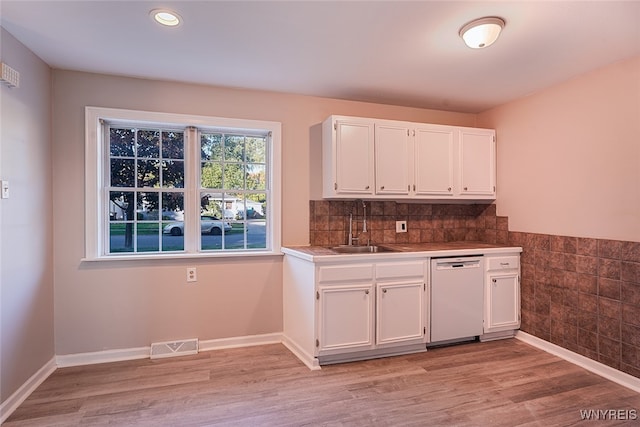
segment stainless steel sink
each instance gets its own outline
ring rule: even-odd
[[[337,252],[342,253],[352,254],[365,253],[391,252],[393,251],[385,247],[377,246],[359,246],[339,245],[341,246],[332,247],[331,249]]]

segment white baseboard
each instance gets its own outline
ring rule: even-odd
[[[33,375],[15,392],[8,398],[0,404],[0,425],[27,399],[27,397],[41,384],[57,369],[55,356]]]
[[[106,363],[130,360],[142,359],[150,357],[150,347],[140,347],[138,348],[121,349],[56,356],[56,362],[58,367],[67,367]],[[199,341],[199,351],[207,351],[219,349],[242,347],[269,344],[278,343],[282,342],[282,333],[269,334],[245,336],[201,341]]]
[[[294,342],[287,337],[283,335],[282,344],[290,351],[306,366],[311,370],[320,370],[321,368],[318,359],[309,354],[301,348]]]
[[[591,359],[569,350],[547,341],[541,339],[525,332],[517,331],[515,338],[520,340],[544,351],[559,357],[616,383],[634,391],[640,393],[640,378],[635,377]]]
[[[79,366],[104,363],[149,358],[150,356],[150,347],[138,347],[140,348],[121,349],[109,350],[56,356],[56,361],[58,368],[66,367]]]
[[[243,336],[209,340],[199,341],[199,351],[208,351],[222,349],[245,347],[251,346],[282,343],[282,333],[270,333],[272,334],[267,334]]]

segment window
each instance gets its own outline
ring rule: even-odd
[[[199,256],[280,254],[280,123],[86,107],[86,259],[118,259]]]

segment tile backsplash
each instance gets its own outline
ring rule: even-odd
[[[455,204],[400,203],[392,201],[365,201],[366,209],[368,236],[372,244],[391,243],[422,243],[459,241],[464,240],[497,243],[508,243],[508,227],[507,218],[496,216],[495,205],[479,204],[468,205]],[[310,201],[310,244],[316,246],[333,246],[348,243],[349,215],[353,214],[353,233],[356,237],[362,232],[364,216],[362,202],[346,201]],[[407,221],[407,233],[396,233],[396,221]]]
[[[508,217],[496,216],[496,205],[476,204],[468,205],[456,204],[399,203],[391,201],[366,201],[368,237],[372,244],[466,241],[477,241],[523,247],[521,262],[521,289],[522,321],[521,330],[614,368],[640,378],[640,242],[621,241],[508,231]],[[363,209],[361,201],[310,201],[310,244],[316,246],[333,246],[347,243],[349,213],[353,214],[354,236],[362,231]],[[395,221],[407,221],[407,233],[396,233]]]

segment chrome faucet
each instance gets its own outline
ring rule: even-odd
[[[354,241],[358,241],[358,239],[357,237],[353,237],[353,213],[350,213],[349,218],[349,225],[348,244],[350,246],[352,246]]]
[[[369,246],[370,244],[370,239],[368,236],[367,223],[366,208],[366,204],[363,200],[357,199],[354,203],[354,207],[357,214],[357,207],[360,202],[363,207],[363,226],[362,231],[358,237],[354,237],[353,230],[353,211],[349,215],[349,224],[348,245],[350,246],[354,244],[354,242],[360,242],[360,237],[363,233],[367,237],[366,241],[366,245]]]

